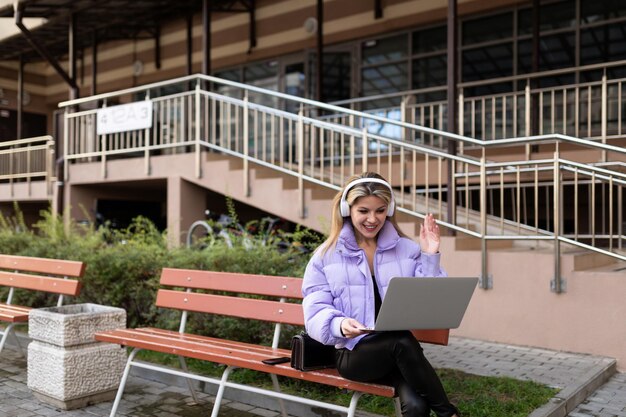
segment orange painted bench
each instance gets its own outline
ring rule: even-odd
[[[62,305],[64,296],[77,296],[81,285],[77,278],[82,277],[85,267],[84,262],[9,255],[0,255],[0,286],[9,288],[6,301],[0,304],[0,321],[8,323],[2,332],[2,338],[0,342],[0,353],[4,347],[9,335],[13,336],[21,353],[21,348],[14,332],[14,326],[27,323],[31,307],[11,304],[16,288],[55,294],[59,295],[57,305]]]
[[[137,367],[186,377],[192,397],[196,398],[190,378],[218,385],[212,416],[217,417],[225,387],[265,394],[279,399],[283,415],[287,416],[282,399],[347,413],[349,417],[354,415],[359,397],[365,393],[394,398],[394,389],[389,386],[356,382],[342,378],[335,369],[302,372],[292,368],[289,363],[274,365],[265,365],[261,360],[277,357],[290,356],[290,350],[277,348],[281,330],[281,324],[304,325],[303,311],[300,302],[302,298],[301,290],[302,280],[298,278],[163,268],[160,281],[161,285],[174,289],[160,288],[155,302],[158,307],[182,310],[179,332],[154,328],[120,329],[96,333],[95,340],[127,346],[132,348],[110,415],[115,417],[131,367]],[[266,321],[276,323],[272,347],[185,333],[185,328],[188,312],[195,312]],[[282,393],[278,384],[277,375],[329,385],[353,391],[353,396],[349,407],[326,403]],[[230,374],[235,368],[246,368],[271,374],[274,390],[252,387],[227,381]],[[187,368],[185,358],[193,358],[227,365],[220,380],[191,373]],[[181,370],[136,360],[135,355],[142,349],[180,356]],[[425,331],[418,339],[447,345],[448,330],[435,331]],[[249,295],[265,296],[262,299],[249,297]]]

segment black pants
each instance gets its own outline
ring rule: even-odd
[[[337,351],[337,368],[341,376],[355,381],[380,383],[393,386],[399,396],[401,404],[402,417],[429,417],[431,408],[440,417],[450,417],[459,411],[451,404],[436,373],[424,355],[419,343],[409,331],[375,333],[367,336],[358,343],[353,350],[341,349]]]

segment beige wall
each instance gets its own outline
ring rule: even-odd
[[[489,271],[493,276],[493,288],[488,290],[477,289],[461,326],[452,334],[466,337],[566,351],[586,353],[618,358],[618,369],[626,370],[626,320],[626,304],[623,299],[626,292],[626,281],[617,264],[597,270],[573,271],[573,260],[583,252],[563,254],[562,275],[566,290],[560,295],[550,291],[550,282],[554,276],[554,258],[550,251],[493,250],[489,257]],[[480,253],[476,251],[455,251],[452,239],[445,239],[442,251],[445,255],[443,262],[451,276],[478,275],[480,270]]]
[[[305,19],[316,16],[316,0],[258,0],[256,13],[257,47],[249,49],[249,19],[246,13],[212,13],[212,70],[293,53],[297,53],[307,48],[314,49],[316,45],[316,35],[307,33],[303,26]],[[107,42],[98,46],[98,92],[106,92],[186,75],[186,22],[182,19],[164,24],[162,29],[161,46],[162,68],[157,70],[154,61],[154,40],[124,41]],[[445,22],[447,0],[388,0],[384,2],[384,13],[382,19],[374,19],[373,2],[358,0],[324,0],[324,43],[330,45],[432,23]],[[48,64],[43,63],[37,69],[26,67],[31,76],[45,77],[45,81],[31,82],[26,91],[43,96],[49,105],[54,106],[59,102],[68,99],[68,87]],[[475,0],[460,0],[459,5],[459,15],[465,15],[516,4],[520,1],[500,0],[487,2]],[[202,64],[202,34],[201,17],[198,13],[193,20],[193,72],[199,72]],[[82,97],[91,94],[92,49],[85,49],[85,59],[79,61],[78,73],[85,73],[84,77],[78,80]],[[16,84],[17,74],[4,73],[0,69],[0,87],[10,88]],[[136,59],[143,61],[145,71],[139,76],[133,76],[132,65]],[[67,62],[61,61],[61,65],[67,68]],[[1,66],[12,65],[16,68],[15,62]]]

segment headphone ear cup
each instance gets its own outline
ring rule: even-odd
[[[395,201],[392,196],[391,202],[390,203],[388,207],[387,213],[387,217],[392,217],[395,211]]]
[[[346,200],[344,199],[343,198],[340,202],[340,207],[339,205],[340,211],[340,213],[342,217],[348,217],[350,214],[350,209],[348,204]]]

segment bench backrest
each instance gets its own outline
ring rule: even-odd
[[[302,307],[298,301],[302,299],[302,279],[298,278],[262,275],[164,268],[161,275],[160,285],[174,287],[181,287],[185,290],[159,289],[156,303],[158,307],[252,319],[304,326],[304,317]],[[445,330],[418,330],[413,332],[420,341],[447,345],[449,331]],[[234,293],[231,295],[223,295],[192,292],[192,290],[204,290]],[[277,300],[250,298],[249,295],[258,295],[272,297]],[[184,331],[184,316],[180,331]],[[281,331],[277,324],[277,332]]]
[[[0,286],[46,292],[55,294],[75,296],[79,293],[81,284],[78,280],[70,278],[78,278],[82,276],[85,269],[84,262],[40,258],[8,255],[0,255]],[[11,301],[9,296],[7,304]]]
[[[200,290],[206,290],[230,292],[234,295],[221,295],[175,290],[159,289],[157,296],[156,306],[161,307],[190,311],[216,314],[281,323],[304,325],[304,319],[301,305],[293,302],[282,302],[274,300],[241,297],[242,294],[267,296],[276,298],[293,299],[302,299],[301,288],[302,279],[297,278],[192,270],[164,268],[161,277],[161,285]]]

